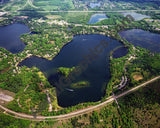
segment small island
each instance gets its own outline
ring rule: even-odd
[[[71,86],[73,88],[80,88],[89,87],[90,85],[91,84],[87,81],[78,81],[80,82],[72,83]]]
[[[57,71],[58,72],[65,76],[65,77],[69,77],[67,76],[76,68],[74,67],[70,68],[64,67],[59,67]]]

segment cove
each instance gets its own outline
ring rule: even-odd
[[[126,47],[119,47],[121,48],[117,48],[112,54],[113,58],[119,58],[125,56],[128,52],[128,48]]]
[[[129,30],[123,31],[119,33],[122,38],[124,38],[131,43],[136,46],[142,47],[148,49],[152,52],[160,52],[160,34],[154,33],[147,31],[145,31],[141,29],[133,29]]]
[[[96,23],[100,21],[108,18],[105,13],[104,15],[103,13],[101,14],[100,12],[99,14],[95,14],[91,16],[90,20],[86,23],[91,24],[92,24]]]
[[[17,23],[14,23],[16,24],[12,24],[7,26],[0,27],[0,47],[2,47],[6,49],[12,53],[17,53],[21,51],[23,51],[24,47],[25,49],[25,44],[19,40],[21,39],[19,38],[21,34],[28,33],[29,33],[29,29],[26,25]]]
[[[48,79],[51,85],[55,86],[56,88],[58,103],[60,106],[65,107],[74,105],[85,102],[94,102],[100,100],[102,96],[103,97],[105,92],[106,86],[110,79],[109,62],[109,60],[110,52],[114,50],[114,49],[118,47],[123,46],[123,44],[109,37],[107,37],[103,35],[93,34],[89,34],[91,35],[80,35],[74,36],[73,40],[62,48],[59,54],[50,61],[43,58],[41,58],[33,56],[26,59],[22,61],[19,65],[20,66],[25,66],[23,65],[30,67],[34,66],[40,69],[45,75]],[[60,67],[67,67],[71,68],[71,67],[79,65],[82,61],[86,63],[82,65],[87,65],[85,69],[84,68],[83,66],[80,68],[83,68],[82,72],[80,74],[77,70],[75,74],[71,76],[74,78],[70,78],[72,83],[74,83],[82,81],[88,81],[90,84],[90,86],[81,88],[72,88],[70,84],[63,85],[61,81],[59,81],[61,78],[61,74],[57,73],[57,69]],[[93,58],[91,60],[87,60],[86,58],[90,58],[89,57]],[[94,52],[97,51],[99,52]]]

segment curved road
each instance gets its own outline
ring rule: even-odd
[[[91,107],[79,110],[77,110],[77,111],[62,115],[54,116],[41,116],[37,115],[37,116],[25,114],[24,113],[20,113],[16,112],[4,107],[1,105],[0,104],[0,108],[4,110],[5,112],[3,113],[8,113],[16,115],[15,116],[15,117],[24,119],[35,120],[40,121],[48,119],[52,119],[57,120],[66,119],[77,116],[90,112],[94,110],[102,107],[109,103],[113,102],[114,100],[114,99],[111,95],[106,101],[94,106],[91,106]],[[123,93],[116,96],[115,97],[115,98],[119,98],[133,92],[141,87],[142,87],[148,84],[153,82],[154,81],[158,79],[160,79],[160,76],[158,76],[142,84],[127,91],[123,92]]]

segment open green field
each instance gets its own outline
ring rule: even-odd
[[[44,8],[42,9],[52,11],[55,10],[63,10],[74,9],[74,4],[73,6],[72,0],[34,0],[33,4],[38,7],[40,8]]]

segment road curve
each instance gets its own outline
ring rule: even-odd
[[[142,84],[140,84],[140,85],[133,88],[127,91],[123,92],[123,93],[118,95],[118,96],[115,97],[118,98],[119,98],[123,96],[136,90],[148,84],[153,82],[158,79],[160,79],[160,76],[158,76]]]
[[[4,111],[8,113],[16,115],[15,116],[15,117],[24,119],[35,120],[40,121],[48,119],[52,119],[57,120],[66,119],[77,116],[90,112],[94,110],[102,107],[109,103],[113,102],[114,100],[114,99],[111,95],[106,101],[94,106],[92,106],[88,108],[82,109],[77,111],[62,115],[54,116],[44,116],[36,115],[38,116],[30,115],[26,114],[13,111],[7,108],[2,106],[1,104],[0,107],[0,108],[4,110]],[[119,98],[128,94],[132,92],[133,92],[141,87],[142,87],[148,84],[153,82],[154,81],[158,79],[160,79],[160,76],[158,76],[144,83],[129,90],[124,92],[123,93],[116,96],[114,97]]]

